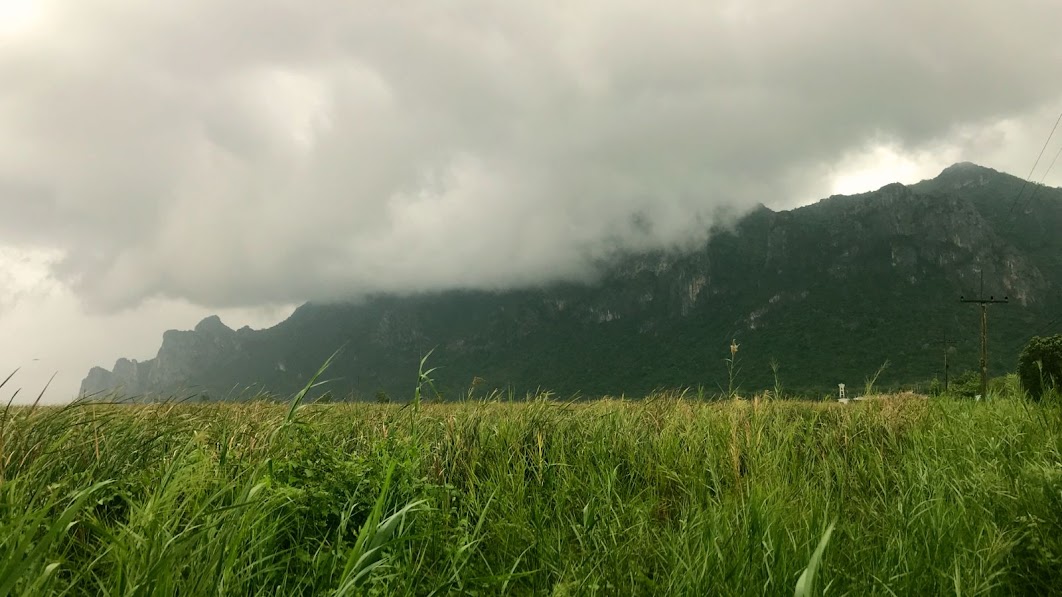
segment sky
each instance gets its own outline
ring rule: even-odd
[[[708,227],[760,203],[782,210],[829,196],[931,177],[953,162],[969,161],[1026,177],[1062,108],[1062,3],[1055,0],[718,0],[576,0],[528,2],[473,0],[377,2],[358,0],[188,0],[160,3],[137,0],[0,0],[0,374],[22,367],[0,396],[36,397],[53,372],[58,374],[44,400],[68,400],[91,365],[110,366],[117,357],[152,358],[166,328],[188,329],[215,312],[231,327],[273,325],[306,300],[339,300],[376,292],[417,292],[459,287],[497,289],[592,277],[595,266],[624,251],[691,246],[704,240]],[[1031,178],[1062,187],[1062,165],[1048,169],[1062,144],[1060,131]]]

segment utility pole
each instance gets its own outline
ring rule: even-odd
[[[981,315],[980,341],[981,395],[982,399],[987,399],[988,375],[987,365],[988,361],[987,334],[987,305],[992,304],[1005,304],[1009,302],[1009,298],[1005,296],[1001,299],[995,299],[994,296],[984,297],[984,290],[983,269],[980,276],[980,296],[976,299],[967,299],[963,296],[960,296],[960,302],[965,303],[976,303],[980,305]]]
[[[947,339],[946,327],[943,331],[943,341],[944,363],[944,393],[947,393],[949,385],[949,376],[948,355],[949,347]]]

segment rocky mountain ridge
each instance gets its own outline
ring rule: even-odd
[[[1023,180],[972,164],[956,164],[932,179],[912,185],[890,184],[872,193],[833,197],[794,210],[776,212],[760,205],[730,228],[717,228],[701,248],[682,254],[659,252],[628,256],[614,264],[593,285],[563,284],[501,292],[458,291],[403,297],[377,295],[355,304],[304,304],[287,320],[268,330],[230,330],[216,318],[206,319],[190,332],[166,332],[157,358],[142,362],[119,360],[112,371],[94,368],[81,386],[83,394],[117,391],[130,395],[200,393],[223,398],[254,388],[282,394],[297,390],[335,349],[345,347],[329,372],[334,393],[365,398],[382,391],[398,397],[411,395],[420,357],[431,350],[439,388],[452,397],[473,385],[526,391],[544,387],[565,394],[638,394],[659,387],[704,387],[713,392],[726,385],[722,360],[732,338],[741,344],[739,381],[748,389],[772,386],[776,363],[783,383],[793,388],[822,390],[842,381],[858,383],[887,359],[892,364],[881,382],[897,383],[926,379],[939,371],[942,332],[959,339],[952,351],[952,364],[976,366],[976,313],[956,300],[960,294],[974,295],[982,269],[990,293],[1010,295],[1013,303],[992,311],[994,370],[1010,369],[1018,346],[1058,314],[1062,298],[1062,190],[1035,186],[1018,199]]]

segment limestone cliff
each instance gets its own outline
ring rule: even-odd
[[[218,316],[212,316],[203,320],[191,331],[170,330],[164,333],[161,347],[154,359],[141,362],[124,358],[118,359],[111,371],[98,367],[92,369],[81,385],[80,395],[85,396],[116,391],[128,396],[136,396],[161,392],[196,392],[202,388],[197,377],[239,354],[242,349],[241,337],[246,337],[247,331],[237,332],[224,325]]]

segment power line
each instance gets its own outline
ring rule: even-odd
[[[1062,155],[1062,146],[1060,146],[1047,170],[1046,170],[1044,174],[1041,178],[1040,183],[1043,184],[1048,174],[1051,170],[1057,161],[1060,155]]]
[[[1034,336],[1038,336],[1049,330],[1056,324],[1062,322],[1062,316],[1059,316],[1047,324],[1034,334]]]
[[[1037,331],[1023,336],[1021,341],[1017,344],[1021,346],[1025,345],[1028,341],[1034,337],[1043,335],[1043,334],[1051,329],[1055,324],[1062,323],[1062,316],[1059,316],[1046,324]]]
[[[1025,179],[1021,188],[1012,203],[1007,215],[1007,219],[1010,219],[1018,202],[1025,190],[1029,182],[1032,177],[1039,162],[1042,157],[1062,119],[1062,111],[1058,117],[1036,159],[1029,173]],[[1013,221],[1011,221],[1011,226],[1013,225]]]
[[[1060,155],[1062,155],[1062,146],[1060,146],[1054,157],[1048,167],[1043,174],[1037,185],[1024,202],[1020,211],[1024,211],[1027,206],[1031,205],[1038,191],[1044,186],[1044,182]],[[1012,221],[1010,225],[1014,225]]]
[[[1062,316],[1058,316],[1037,331],[1024,337],[1018,344],[1019,348],[1026,345],[1032,338],[1044,335],[1044,333],[1050,330],[1055,324],[1062,323]]]
[[[1045,181],[1048,175],[1062,153],[1062,146],[1060,146],[1051,162],[1039,181],[1039,186],[1035,187],[1032,193],[1026,203],[1027,204],[1031,203],[1032,199],[1034,198],[1037,191],[1044,186]]]

